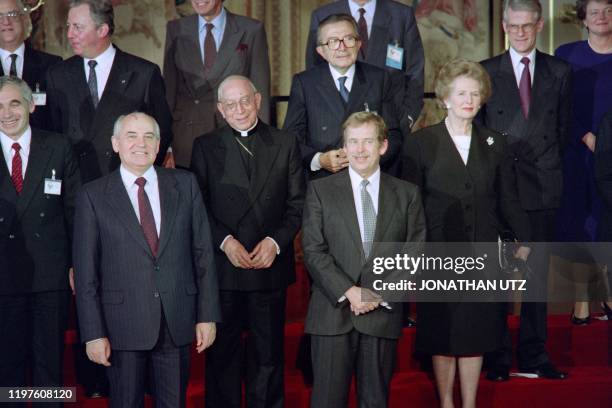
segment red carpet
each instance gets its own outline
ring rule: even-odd
[[[478,407],[516,407],[612,407],[612,322],[595,320],[591,325],[583,327],[572,327],[567,316],[549,316],[549,340],[548,349],[552,359],[559,367],[570,371],[569,379],[562,381],[516,378],[504,383],[491,383],[483,378],[480,383]],[[390,407],[435,407],[437,403],[434,385],[428,374],[420,371],[418,362],[411,357],[416,329],[406,329],[400,342],[396,374],[392,380]],[[299,323],[291,323],[286,326],[285,356],[286,366],[286,407],[308,408],[310,389],[304,386],[301,374],[295,367],[297,348],[303,325]],[[204,388],[203,383],[203,357],[194,353],[192,360],[192,371],[188,394],[189,407],[203,407]],[[75,385],[71,347],[66,347],[66,385]],[[85,400],[81,388],[78,392],[78,406],[89,408],[106,407],[106,400]],[[516,337],[517,317],[512,316],[509,322]],[[74,342],[74,331],[68,331],[67,344]],[[350,407],[356,407],[354,397]]]

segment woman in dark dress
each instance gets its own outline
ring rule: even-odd
[[[441,69],[436,81],[436,96],[447,110],[445,121],[414,133],[405,144],[403,178],[421,186],[427,225],[427,240],[431,242],[497,242],[500,234],[509,228],[520,242],[529,240],[529,222],[518,201],[512,161],[506,152],[506,142],[501,135],[472,123],[473,119],[490,94],[491,87],[488,75],[480,64],[464,60],[453,60]],[[483,353],[496,350],[501,344],[505,314],[502,309],[505,305],[497,303],[451,302],[445,303],[420,303],[418,308],[419,316],[416,344],[417,352],[432,354],[434,372],[442,408],[452,406],[455,371],[459,372],[463,407],[474,407]],[[529,248],[521,247],[516,255],[526,260]]]
[[[588,33],[588,39],[561,45],[554,54],[572,65],[573,96],[573,111],[572,136],[565,149],[563,162],[564,170],[564,191],[561,206],[558,212],[558,240],[568,242],[589,242],[596,241],[601,211],[601,200],[596,188],[593,170],[594,151],[599,131],[598,127],[605,113],[612,108],[612,0],[577,0],[576,5],[577,17],[581,20]],[[585,325],[590,322],[589,302],[576,302],[571,320],[575,325]],[[573,263],[571,267],[580,268],[576,263],[593,263],[592,257],[578,250],[569,251],[565,250],[560,255]],[[612,320],[612,302],[602,304],[604,311]]]

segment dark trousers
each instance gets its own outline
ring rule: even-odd
[[[206,352],[206,408],[224,408],[241,407],[241,398],[242,394],[241,381],[245,358],[245,348],[243,344],[243,329],[247,328],[249,332],[246,343],[246,399],[248,407],[268,408],[273,407],[280,408],[284,407],[284,333],[286,289],[266,291],[220,291],[220,298],[223,321],[217,325],[217,335],[214,343]]]
[[[7,296],[0,296],[0,386],[23,387],[27,385],[42,387],[57,387],[63,385],[63,373],[62,368],[64,344],[64,333],[66,328],[68,316],[68,307],[70,296],[68,291],[48,291],[21,295]],[[60,407],[61,403],[45,405]],[[28,370],[31,375],[31,380],[28,384]]]
[[[545,348],[547,337],[547,302],[542,302],[521,302],[521,309],[519,336],[517,350],[518,364],[520,369],[531,369],[550,361]],[[527,283],[527,289],[531,296],[546,300],[549,265],[550,261],[551,245],[543,245],[553,241],[555,234],[555,210],[527,211],[531,227],[532,242],[538,242],[537,246],[533,247],[528,262],[532,272],[532,277]],[[504,333],[502,349],[488,355],[487,359],[489,367],[510,367],[512,360],[512,343],[507,324],[504,324]]]
[[[312,353],[312,359],[314,379],[311,401],[311,408],[347,408],[351,381],[354,371],[356,376],[356,383],[358,407],[365,408],[387,407],[391,380],[396,358],[397,340],[370,336],[353,330],[346,334],[331,336],[311,335]]]
[[[144,406],[145,382],[150,370],[154,399],[156,408],[171,408],[184,407],[189,376],[190,352],[190,345],[176,346],[171,338],[165,319],[162,318],[159,336],[155,346],[152,350],[140,351],[133,351],[113,350],[111,342],[111,366],[106,369],[110,387],[110,400],[109,407],[114,408],[139,408]]]

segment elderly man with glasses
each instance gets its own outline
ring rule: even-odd
[[[392,174],[397,174],[399,165],[398,158],[402,140],[398,117],[399,107],[394,102],[395,94],[385,70],[357,60],[361,43],[356,23],[349,14],[333,14],[321,21],[317,30],[317,52],[328,63],[317,65],[296,75],[293,79],[288,109],[284,128],[293,131],[298,135],[304,168],[310,179],[324,177],[344,169],[348,166],[348,159],[342,149],[342,136],[341,125],[352,113],[360,111],[374,111],[383,117],[389,129],[389,147],[381,159],[382,170]]]

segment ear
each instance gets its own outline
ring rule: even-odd
[[[508,34],[508,29],[507,24],[503,19],[502,22],[502,26],[505,33]]]
[[[262,98],[261,94],[258,92],[256,93],[255,94],[254,99],[257,112],[259,112],[261,104]]]
[[[540,19],[536,24],[536,32],[539,33],[541,32],[544,26],[544,20],[545,19],[541,18]]]
[[[379,153],[381,156],[385,154],[388,148],[388,139],[384,139],[383,142],[379,148]]]
[[[103,24],[99,27],[98,27],[96,31],[97,31],[99,37],[102,38],[103,38],[109,35],[110,29],[108,25],[109,24]]]
[[[36,106],[33,100],[30,104],[29,111],[30,115],[31,114],[35,111]]]
[[[326,58],[324,54],[322,46],[317,46],[316,49],[317,53],[325,60],[326,60]]]
[[[225,116],[226,118],[223,107],[223,104],[219,102],[217,102],[217,109],[220,113],[225,120]]]
[[[119,153],[118,143],[118,139],[113,135],[111,138],[111,142],[112,144],[113,150],[115,153]]]

